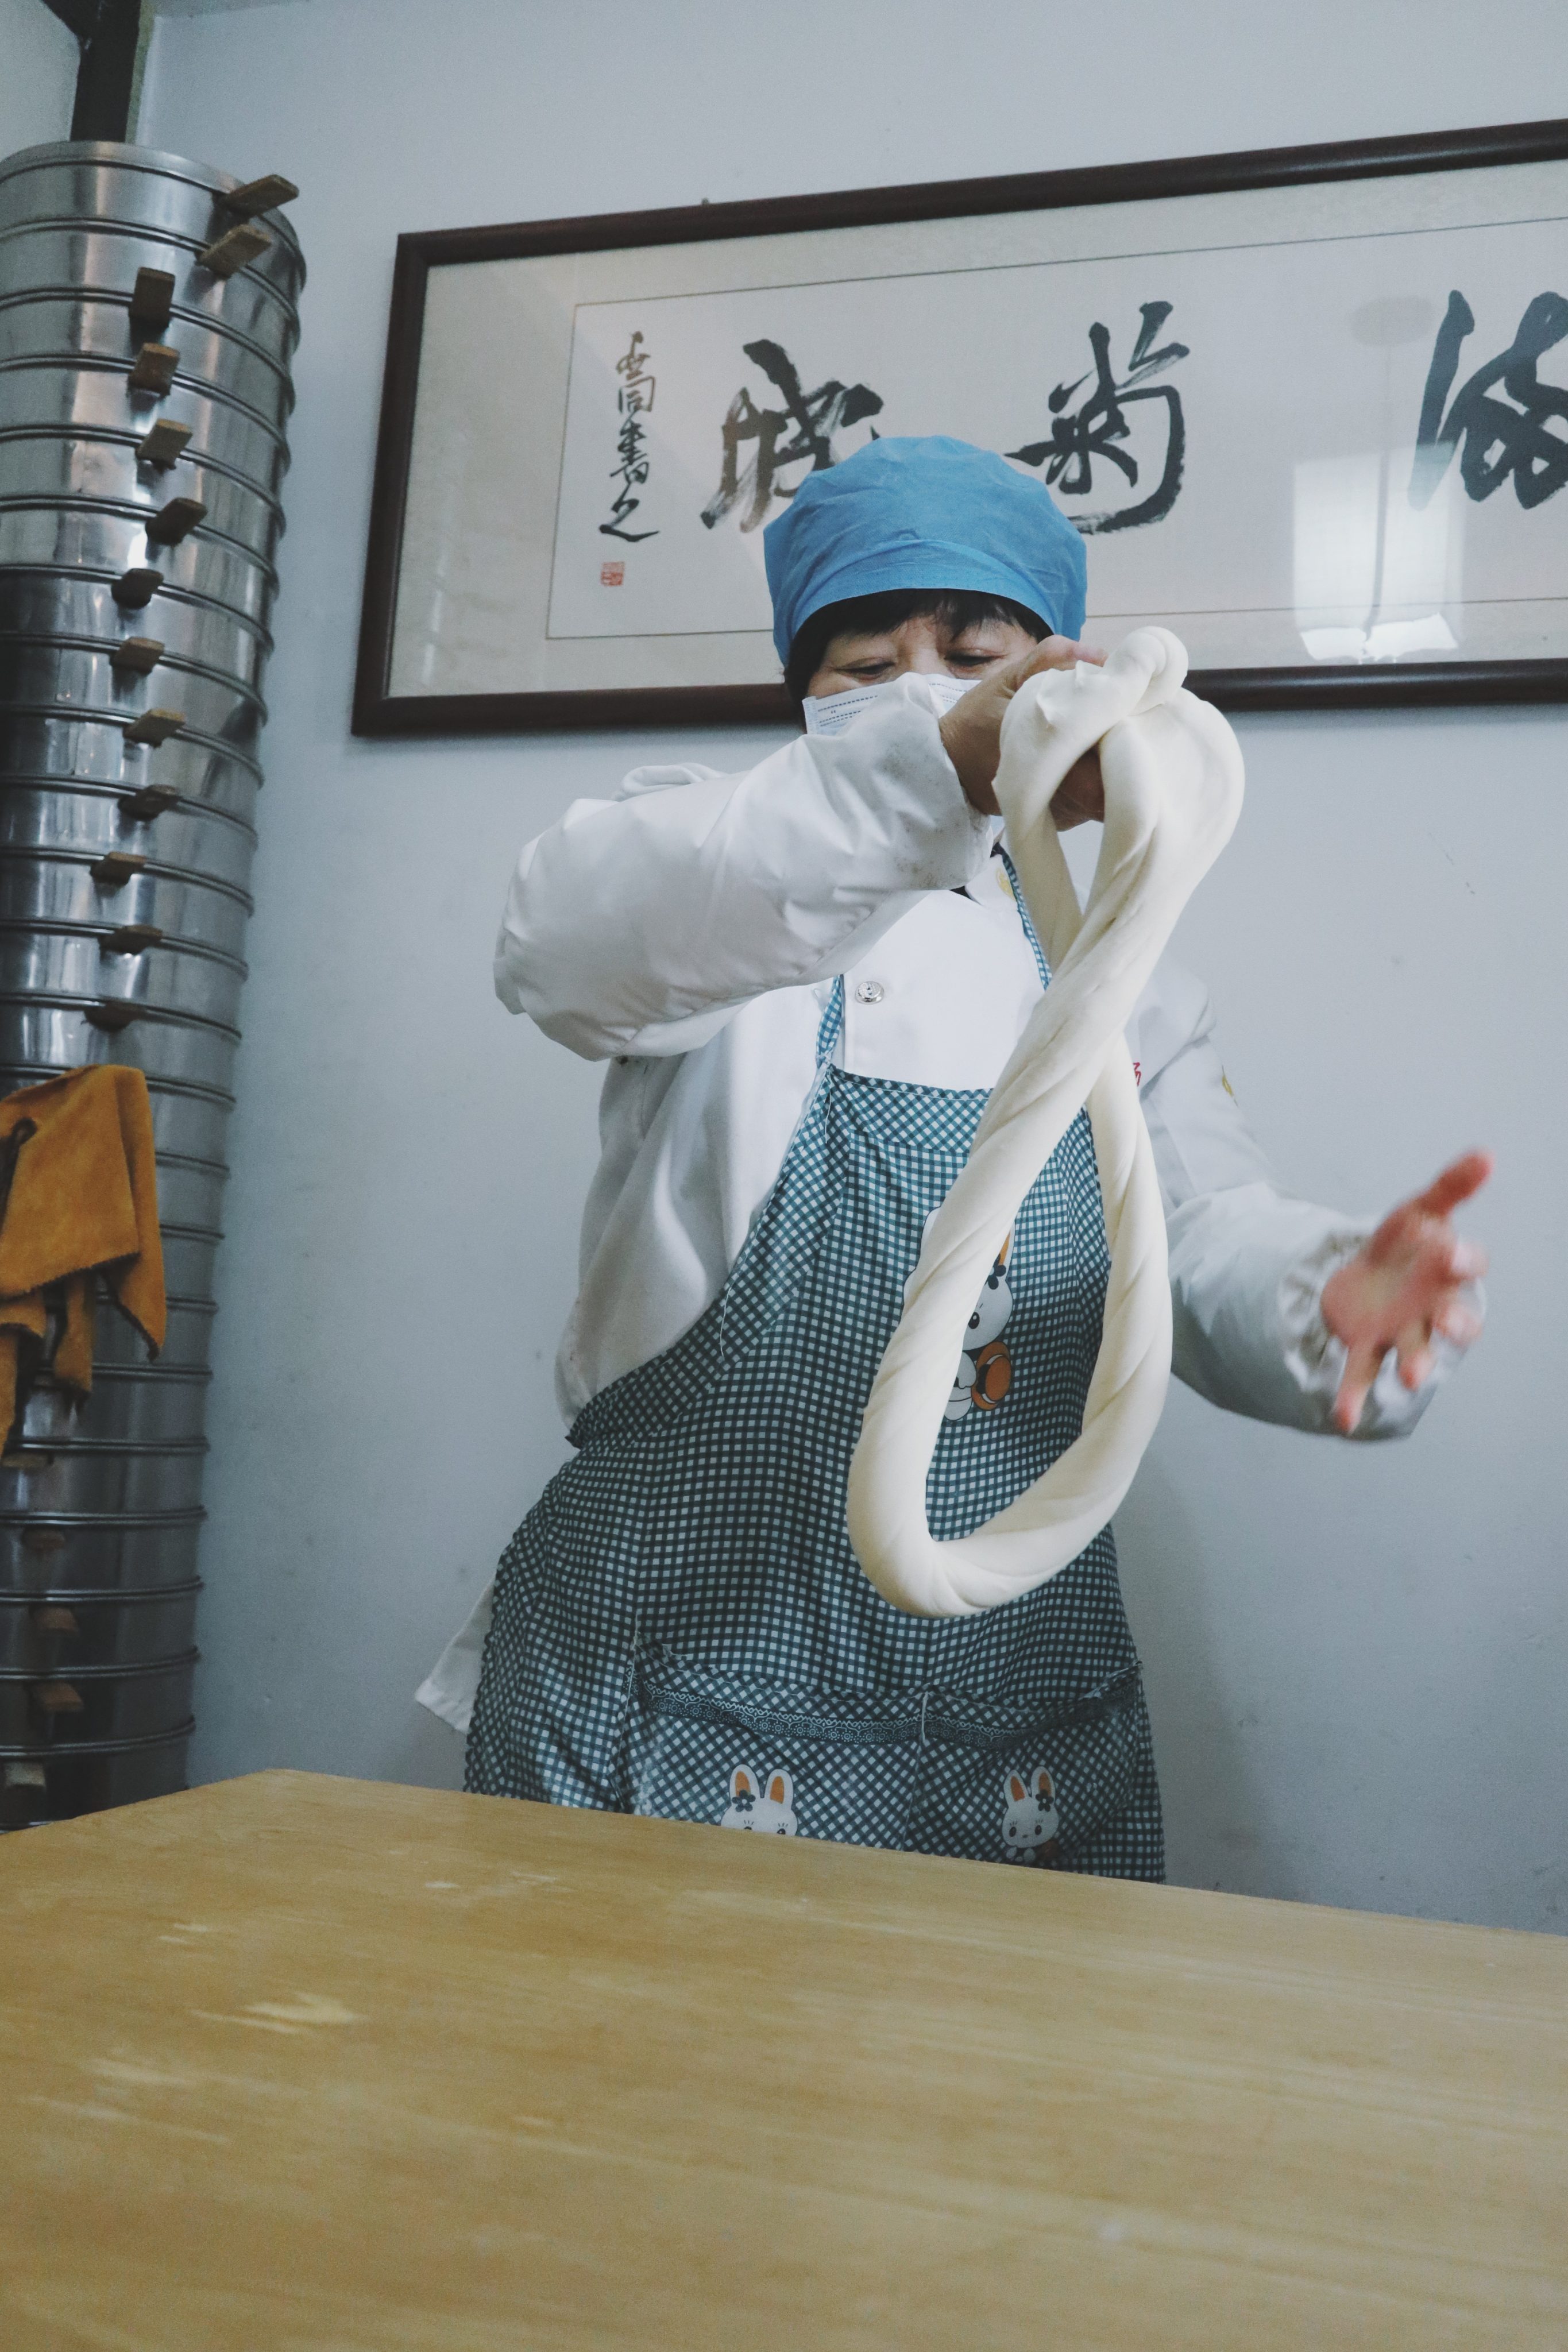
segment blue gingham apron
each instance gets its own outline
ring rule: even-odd
[[[843,1523],[848,1456],[925,1225],[963,1165],[986,1096],[858,1076],[832,1064],[844,1011],[840,981],[821,1023],[817,1079],[776,1182],[720,1296],[674,1346],[595,1396],[570,1433],[579,1453],[551,1482],[502,1556],[467,1755],[468,1790],[868,1845],[1149,1879],[1163,1877],[1163,1840],[1149,1728],[1109,1527],[1045,1586],[974,1617],[915,1619],[883,1601],[857,1564]],[[968,1533],[1030,1485],[1078,1434],[1100,1339],[1108,1261],[1092,1137],[1081,1112],[1029,1193],[981,1302],[929,1478],[930,1526],[940,1538]]]

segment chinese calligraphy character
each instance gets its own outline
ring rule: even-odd
[[[656,380],[648,369],[644,339],[639,330],[633,332],[628,349],[616,362],[616,372],[622,380],[616,404],[622,421],[617,437],[618,465],[610,471],[620,486],[613,502],[610,520],[599,525],[600,533],[636,544],[658,534],[656,529],[635,531],[624,528],[642,501],[633,493],[646,486],[649,470],[643,418],[654,404]]]
[[[836,463],[835,438],[838,433],[881,412],[883,400],[863,383],[847,386],[831,378],[809,394],[804,390],[795,366],[779,343],[763,339],[743,345],[744,355],[767,376],[783,398],[783,408],[756,407],[743,386],[731,403],[723,424],[721,484],[700,515],[710,530],[740,504],[747,502],[739,528],[748,533],[763,522],[773,498],[792,498],[798,484],[784,484],[779,478],[782,467],[808,459],[811,470],[823,470]],[[745,444],[755,444],[753,455],[742,469],[740,456]]]
[[[1549,425],[1552,417],[1568,421],[1568,391],[1538,380],[1537,362],[1568,334],[1568,299],[1546,291],[1528,302],[1510,347],[1470,376],[1443,415],[1464,340],[1475,330],[1475,316],[1463,296],[1455,290],[1438,331],[1422,403],[1408,500],[1417,509],[1428,505],[1461,441],[1460,480],[1472,501],[1483,501],[1511,477],[1519,506],[1529,510],[1550,498],[1568,481],[1568,434]]]
[[[1005,453],[1030,467],[1046,466],[1046,481],[1066,495],[1080,496],[1093,488],[1093,463],[1101,458],[1121,471],[1130,488],[1138,485],[1141,468],[1137,457],[1123,446],[1131,431],[1124,410],[1137,403],[1163,403],[1168,412],[1163,464],[1156,485],[1136,504],[1074,520],[1085,535],[1158,521],[1170,512],[1181,488],[1184,453],[1184,422],[1180,395],[1173,386],[1148,384],[1146,378],[1188,356],[1188,347],[1173,341],[1156,351],[1151,348],[1173,308],[1168,301],[1141,304],[1142,325],[1124,377],[1118,383],[1110,362],[1109,329],[1099,321],[1089,327],[1094,369],[1072,383],[1058,384],[1047,397],[1053,422],[1049,438]],[[1063,412],[1092,377],[1092,386],[1075,411]]]

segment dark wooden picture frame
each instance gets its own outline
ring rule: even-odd
[[[394,694],[390,689],[394,622],[407,500],[428,274],[445,265],[962,217],[1568,160],[1568,121],[1556,121],[1110,166],[405,235],[397,243],[353,715],[358,736],[430,735],[695,724],[785,723],[791,711],[782,685],[736,684],[535,692]],[[1227,711],[1444,707],[1489,703],[1549,703],[1568,699],[1568,659],[1427,661],[1194,671],[1192,687]]]

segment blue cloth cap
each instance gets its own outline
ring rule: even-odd
[[[992,453],[947,436],[879,438],[834,467],[811,473],[763,534],[766,572],[774,612],[773,639],[784,663],[796,635],[813,613],[847,599],[899,590],[953,590],[1005,597],[1038,614],[1053,632],[1078,638],[1085,614],[1087,567],[1083,541],[1042,484]]]

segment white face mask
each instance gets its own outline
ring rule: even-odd
[[[905,672],[897,678],[871,686],[850,688],[830,696],[804,698],[803,708],[806,733],[837,737],[869,709],[913,686],[925,690],[920,697],[941,717],[979,681],[952,677],[946,672]]]

